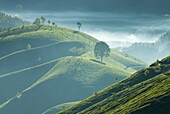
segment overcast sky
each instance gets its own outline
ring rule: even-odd
[[[86,11],[109,12],[129,12],[140,13],[138,12],[145,13],[155,13],[159,14],[164,13],[169,13],[170,7],[170,0],[0,0],[0,9],[13,10],[17,8],[15,7],[19,4],[21,4],[25,10],[36,10],[43,11],[41,10],[48,11],[71,11],[69,10],[76,11]]]

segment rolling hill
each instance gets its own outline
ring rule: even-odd
[[[74,106],[59,113],[60,114],[77,114],[75,113],[84,114],[151,114],[149,113],[158,114],[169,114],[170,112],[169,110],[170,98],[170,56],[166,58],[165,58],[150,65],[150,67],[141,70],[135,73],[128,78],[122,81],[112,85],[98,92],[92,96],[75,105]]]
[[[33,24],[31,25],[27,25],[14,28],[0,33],[0,89],[1,93],[0,100],[0,114],[8,114],[12,113],[21,114],[39,114],[57,105],[64,103],[78,101],[83,99],[89,96],[95,92],[100,90],[111,84],[121,80],[125,78],[129,75],[142,67],[146,66],[146,64],[140,60],[130,56],[126,54],[120,53],[112,50],[110,57],[104,59],[105,63],[100,62],[94,58],[93,53],[93,49],[95,44],[98,40],[84,33],[76,31],[62,27],[47,25],[37,25]]]

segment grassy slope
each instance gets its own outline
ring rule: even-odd
[[[102,77],[104,78],[104,76],[109,76],[113,77],[113,80],[117,79],[115,78],[117,77],[122,79],[125,76],[127,76],[131,73],[125,72],[122,68],[122,70],[118,68],[113,68],[107,65],[105,65],[91,61],[88,59],[80,57],[63,57],[65,58],[58,59],[55,66],[54,67],[50,72],[45,75],[35,83],[31,86],[25,90],[24,91],[24,92],[27,91],[32,88],[38,85],[43,82],[57,77],[61,75],[60,74],[68,76],[67,78],[71,80],[74,80],[80,82],[85,85],[91,85],[95,83],[99,79]]]
[[[10,41],[18,39],[46,39],[56,41],[79,41],[88,43],[88,44],[96,42],[97,40],[90,36],[86,34],[79,32],[75,32],[74,30],[62,27],[58,27],[49,25],[42,25],[38,26],[33,24],[34,25],[26,25],[24,28],[20,27],[18,27],[13,29],[12,28],[10,32],[8,31],[1,32],[0,35],[2,38],[1,42],[2,41]]]
[[[8,73],[14,72],[23,69],[27,69],[25,68],[31,67],[48,62],[64,56],[76,56],[77,54],[72,53],[68,50],[76,46],[77,47],[84,47],[84,45],[80,42],[68,41],[70,42],[59,42],[48,45],[37,47],[30,49],[21,50],[7,55],[0,58],[0,70],[1,68],[0,75],[2,75]],[[16,68],[16,64],[17,62],[17,66]]]
[[[26,49],[28,44],[31,44],[32,47],[36,47],[40,46],[47,45],[51,44],[55,42],[59,42],[76,41],[80,42],[85,43],[89,50],[93,45],[94,45],[97,40],[94,38],[86,34],[80,32],[76,33],[73,30],[61,27],[52,26],[46,25],[41,25],[40,27],[35,25],[28,25],[24,27],[25,28],[19,27],[15,28],[10,31],[1,32],[0,35],[1,40],[0,41],[1,54],[0,55],[1,57],[13,52],[21,50]],[[8,49],[5,48],[8,47]],[[1,37],[2,36],[4,37]]]
[[[74,33],[75,31],[73,30],[60,27],[56,27],[47,25],[41,25],[40,27],[35,25],[28,25],[23,28],[19,27],[13,29],[12,28],[10,32],[7,31],[0,33],[0,36],[5,36],[1,39],[0,43],[0,47],[3,49],[1,50],[2,57],[0,58],[1,70],[0,74],[3,75],[10,74],[13,72],[17,71],[41,64],[48,62],[63,56],[76,55],[69,52],[69,49],[74,46],[82,48],[85,50],[86,54],[83,55],[83,57],[92,58],[94,59],[92,51],[94,44],[97,40],[92,37],[87,35],[83,33]],[[118,67],[121,69],[127,70],[127,72],[133,72],[136,70],[134,70],[136,66],[142,66],[142,68],[145,64],[141,61],[136,59],[129,56],[124,55],[115,51],[112,51],[111,56],[105,60],[105,61],[114,67]],[[32,48],[30,49],[26,49],[27,44],[32,44]],[[65,54],[59,54],[59,53],[61,49],[66,50]],[[46,45],[41,45],[42,39],[47,39],[43,42],[46,42]],[[43,61],[39,62],[38,60],[39,58],[44,59]],[[35,38],[38,42],[30,40]],[[17,68],[16,66],[16,61],[18,64]],[[67,46],[67,45],[72,44],[71,46]],[[48,52],[48,54],[47,54],[43,52]],[[4,52],[3,48],[6,50]],[[9,48],[5,49],[7,47]],[[62,42],[64,43],[59,43]],[[64,48],[67,47],[66,49]],[[22,50],[17,50],[20,49]],[[4,54],[2,53],[5,52]]]
[[[55,102],[53,99],[53,103],[49,106],[52,106],[59,103],[59,102],[63,102],[66,100],[64,99],[73,100],[79,100],[86,97],[91,94],[95,91],[99,91],[100,89],[105,87],[120,80],[121,80],[130,74],[122,70],[115,68],[114,69],[109,66],[94,62],[88,59],[81,57],[63,57],[65,58],[61,58],[56,61],[56,64],[51,71],[50,71],[45,75],[33,83],[32,85],[20,92],[23,96],[21,100],[17,101],[22,103],[25,102],[29,102],[26,100],[30,100],[30,95],[34,96],[35,99],[39,99],[37,98],[40,97],[35,95],[39,94],[49,93],[53,93],[51,99],[59,97]],[[36,106],[37,109],[38,107],[42,113],[43,110],[41,109],[41,103],[44,107],[44,111],[48,106],[52,101],[48,102],[44,102],[45,100],[41,100],[43,99],[47,98],[43,96],[42,95],[40,101],[38,100],[30,102],[33,104],[37,104],[36,102],[40,102],[38,103],[40,106]],[[15,103],[17,98],[15,95],[13,100],[10,99],[9,103],[9,109],[13,110],[11,108]],[[81,93],[83,92],[84,93],[80,96],[75,94]],[[58,96],[58,92],[61,93],[62,97],[59,95]],[[68,95],[71,89],[71,93],[68,97]],[[44,103],[47,103],[48,105],[44,105]],[[24,94],[27,94],[25,98]],[[67,86],[64,84],[67,83]],[[44,88],[44,87],[48,87],[49,88]],[[12,106],[10,105],[12,102]],[[56,92],[53,91],[56,90]],[[48,89],[51,88],[50,90]],[[21,105],[24,106],[26,105]]]
[[[113,51],[110,57],[105,59],[106,65],[100,63],[93,58],[92,54],[92,50],[94,45],[97,40],[90,36],[79,32],[77,33],[73,30],[60,27],[45,25],[38,27],[34,25],[27,25],[22,29],[19,27],[11,30],[9,34],[6,30],[6,32],[0,33],[0,36],[3,36],[0,42],[0,47],[2,52],[0,55],[1,72],[0,80],[2,85],[7,87],[10,85],[11,92],[7,92],[3,87],[1,90],[6,95],[2,97],[0,107],[2,108],[1,113],[9,113],[14,112],[19,113],[23,113],[33,111],[29,113],[39,113],[54,105],[61,103],[72,101],[76,101],[87,97],[94,92],[99,90],[103,88],[124,78],[131,73],[135,71],[134,66],[143,66],[146,64],[139,60],[117,52]],[[82,56],[74,53],[71,53],[69,49],[73,47],[83,48],[86,52]],[[18,100],[16,93],[19,92],[22,94],[22,99]],[[52,95],[39,97],[38,93],[42,95],[48,93],[55,93]],[[29,43],[33,48],[29,49],[26,48]],[[52,64],[54,66],[52,70],[42,70],[52,68]],[[83,90],[82,96],[77,94]],[[32,101],[31,98],[37,98],[38,100]],[[73,94],[68,97],[70,91],[71,90]],[[43,60],[37,61],[39,57]],[[17,84],[18,81],[24,83]],[[36,78],[31,78],[32,76],[36,76]],[[12,86],[11,82],[15,85],[17,86]],[[68,82],[68,85],[62,85]],[[27,107],[30,103],[31,107]],[[24,110],[20,110],[21,106]],[[64,57],[66,56],[73,56],[71,57]],[[45,98],[49,98],[50,96],[50,100]],[[9,99],[6,103],[6,99]],[[48,105],[42,105],[46,103]],[[25,83],[24,87],[22,84]],[[28,80],[33,80],[29,82]],[[52,100],[55,98],[57,100]],[[74,88],[76,89],[70,90]],[[80,57],[73,57],[78,56]],[[19,112],[24,111],[26,112]]]
[[[71,102],[60,104],[49,109],[43,112],[42,114],[53,114],[60,111],[68,108],[80,102],[81,101],[76,101],[78,102]]]
[[[21,29],[21,26],[11,30],[11,33],[8,32],[8,31],[1,33],[0,32],[0,36],[5,36],[7,37],[3,37],[0,42],[1,45],[0,45],[2,53],[2,57],[6,56],[6,55],[14,52],[20,50],[25,50],[27,46],[27,44],[31,44],[32,46],[32,48],[38,47],[44,45],[51,45],[52,43],[59,42],[67,42],[69,41],[80,42],[85,45],[85,47],[86,53],[89,52],[88,57],[93,57],[93,53],[92,53],[94,46],[97,41],[96,39],[86,34],[79,32],[77,33],[73,30],[61,27],[58,27],[46,25],[42,25],[39,27],[38,27],[35,25],[28,25]],[[143,65],[141,66],[145,65],[143,62],[135,58],[131,57],[127,55],[122,54],[115,51],[112,51],[112,53],[109,59],[106,59],[106,62],[110,63],[112,59],[113,63],[117,61],[122,64],[128,67],[138,65],[138,66]],[[8,47],[8,49],[5,49],[5,52],[3,52],[3,48],[6,47]],[[86,54],[85,54],[86,56],[88,55]],[[12,50],[11,48],[12,46]]]
[[[90,97],[78,104],[69,109],[65,110],[59,114],[74,114],[80,112],[78,113],[95,114],[103,113],[114,114],[150,114],[150,112],[155,113],[153,114],[158,114],[162,113],[167,114],[170,112],[168,108],[168,106],[170,102],[170,71],[170,57],[164,58],[161,62],[160,66],[158,65],[153,65],[150,67],[137,72],[130,77],[99,92],[97,94]]]

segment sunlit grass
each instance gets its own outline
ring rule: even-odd
[[[20,55],[30,56],[33,54],[35,50],[39,50],[40,52],[44,49],[51,49],[51,47],[55,45],[57,50],[57,44],[67,43],[75,45],[80,44],[84,51],[83,55],[69,56],[63,56],[59,58],[55,57],[43,63],[24,68],[25,67],[23,64],[22,68],[18,68],[19,70],[0,75],[0,78],[5,78],[9,76],[16,76],[13,74],[18,74],[27,71],[42,67],[49,64],[56,63],[56,65],[48,72],[29,86],[20,92],[23,94],[44,83],[45,82],[58,78],[60,76],[82,83],[84,85],[88,85],[93,84],[99,80],[110,77],[116,82],[128,76],[137,70],[133,67],[139,66],[143,67],[147,64],[139,60],[129,56],[119,53],[115,51],[112,51],[110,57],[104,59],[104,63],[101,63],[94,57],[93,50],[95,44],[98,40],[86,34],[69,29],[61,27],[45,25],[38,27],[35,25],[28,25],[23,27],[25,28],[18,27],[7,32],[0,33],[0,36],[5,36],[1,39],[1,43],[6,42],[10,42],[12,41],[17,42],[21,40],[25,40],[37,39],[35,40],[45,39],[54,43],[38,46],[31,47],[30,49],[26,49],[24,46],[23,49],[8,54],[0,58],[0,61],[6,61],[13,57],[16,58]],[[16,99],[16,96],[1,105],[0,104],[1,108],[5,107],[9,103]],[[21,57],[17,60],[22,59]],[[78,42],[74,44],[73,42]],[[43,52],[48,54],[48,52]],[[30,55],[27,53],[28,51]]]
[[[98,92],[86,99],[70,108],[60,112],[62,113],[60,114],[72,114],[76,113],[89,114],[96,114],[100,113],[113,114],[129,114],[133,112],[133,113],[139,110],[143,111],[144,113],[146,107],[150,108],[154,108],[154,103],[158,103],[158,102],[162,103],[167,101],[163,100],[165,101],[161,100],[163,99],[170,96],[170,66],[170,57],[167,57],[161,61],[161,65],[149,67],[141,70],[137,72],[130,77],[123,80],[122,81],[112,85]],[[157,67],[160,67],[160,71],[156,71]],[[161,109],[164,107],[160,107],[160,111],[164,112]],[[145,71],[149,71],[146,75]]]

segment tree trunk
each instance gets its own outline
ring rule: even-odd
[[[101,56],[101,62],[103,62],[103,56]]]

